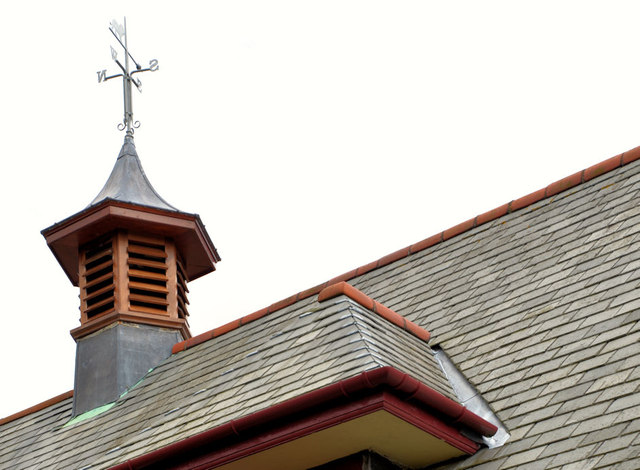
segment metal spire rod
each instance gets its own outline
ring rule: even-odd
[[[113,20],[110,25],[109,30],[114,36],[124,51],[125,56],[124,65],[118,60],[118,56],[115,49],[111,46],[111,56],[123,73],[107,76],[106,69],[97,72],[99,83],[118,77],[123,77],[124,117],[122,122],[118,125],[118,129],[122,131],[126,129],[126,135],[132,137],[135,129],[140,126],[139,121],[133,121],[132,100],[132,82],[141,93],[141,82],[139,79],[133,78],[133,74],[141,72],[150,71],[155,72],[159,68],[157,59],[152,59],[149,63],[149,67],[144,69],[133,57],[129,50],[128,45],[126,25],[126,16],[124,19],[124,26],[120,25],[117,21]],[[129,58],[133,61],[136,66],[136,70],[130,72],[129,67]]]

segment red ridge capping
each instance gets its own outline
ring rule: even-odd
[[[585,182],[595,178],[616,168],[623,165],[623,155],[621,154],[594,165],[584,170],[583,175],[583,181]]]
[[[580,184],[583,180],[584,169],[583,170],[555,182],[547,186],[545,193],[545,197],[549,197],[574,187]]]
[[[290,304],[280,305],[294,297],[299,301],[317,295],[323,288],[341,281],[348,281],[356,277],[399,260],[410,255],[426,249],[481,225],[491,222],[509,213],[522,209],[553,195],[579,185],[601,175],[639,159],[640,159],[640,146],[609,159],[555,182],[543,188],[479,215],[474,218],[431,236],[421,241],[336,277],[329,281],[270,306],[266,313],[262,313],[264,309],[227,324],[219,328],[229,331],[274,311]],[[184,341],[173,346],[172,352],[175,353],[186,349],[198,343],[194,341],[189,345]],[[214,333],[213,337],[221,335]]]
[[[517,199],[510,202],[509,208],[509,212],[513,212],[538,202],[546,197],[546,187],[539,190],[529,194]]]
[[[13,414],[4,418],[0,419],[0,425],[3,425],[36,412],[47,408],[51,406],[67,399],[73,397],[73,390],[72,390],[49,399],[26,409]]]
[[[296,397],[241,418],[229,422],[114,466],[111,470],[135,470],[145,468],[180,455],[190,455],[197,449],[211,444],[221,439],[236,436],[247,436],[249,430],[272,423],[278,420],[290,421],[295,414],[315,408],[332,400],[343,398],[352,399],[359,392],[387,386],[407,400],[416,401],[444,415],[453,423],[459,423],[484,436],[492,436],[498,431],[496,426],[471,412],[462,405],[450,399],[408,375],[388,366],[361,373],[358,375]]]
[[[487,222],[494,220],[507,214],[509,210],[510,203],[506,203],[506,204],[491,210],[479,215],[475,217],[476,222],[476,226],[481,225]]]
[[[322,302],[340,295],[345,295],[364,307],[376,313],[387,320],[421,339],[426,342],[430,337],[430,333],[382,304],[372,299],[362,292],[349,284],[345,282],[339,282],[323,289],[318,296],[318,302]]]
[[[623,166],[636,160],[640,158],[640,147],[637,147],[633,149],[626,152],[622,154],[622,161],[621,166]]]
[[[465,232],[475,227],[476,218],[473,218],[455,226],[448,229],[442,232],[442,236],[443,242],[455,236]]]

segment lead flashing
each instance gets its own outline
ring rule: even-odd
[[[446,376],[460,403],[467,409],[488,422],[496,426],[497,430],[493,436],[481,435],[481,442],[490,448],[501,447],[511,437],[506,428],[481,395],[458,369],[442,349],[435,347],[433,349],[435,357]]]

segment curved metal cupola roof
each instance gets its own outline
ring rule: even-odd
[[[146,176],[139,159],[132,136],[127,135],[109,178],[100,192],[89,205],[89,207],[96,205],[104,200],[109,199],[173,211],[180,211],[165,201],[155,190]]]

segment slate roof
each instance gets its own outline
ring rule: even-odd
[[[475,468],[640,468],[640,224],[640,166],[637,161],[453,238],[351,280],[351,284],[432,333],[432,344],[439,344],[489,403],[512,435],[504,447],[483,450],[459,463],[443,467],[448,469]]]
[[[493,408],[512,436],[504,446],[481,450],[473,456],[442,466],[447,469],[570,468],[640,468],[640,206],[640,149],[636,149],[597,165],[328,282],[343,280],[432,333],[430,344],[441,347]],[[425,343],[343,296],[334,303],[318,303],[316,295],[324,284],[176,346],[172,355],[108,411],[92,419],[58,430],[69,417],[70,400],[0,426],[0,467],[32,468],[37,459],[48,459],[51,468],[64,468],[93,461],[95,469],[143,453],[306,391],[355,375],[359,371],[391,365],[420,379],[450,397],[454,396]]]
[[[174,354],[119,400],[114,407],[95,417],[64,427],[70,417],[72,399],[37,413],[11,422],[0,428],[0,468],[31,469],[105,468],[281,402],[293,397],[375,368],[391,366],[417,379],[451,399],[455,397],[447,380],[426,343],[344,296],[321,303],[311,298],[248,324],[179,354]]]

